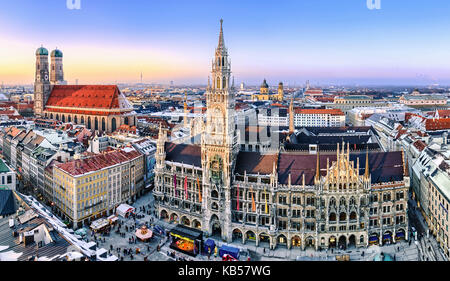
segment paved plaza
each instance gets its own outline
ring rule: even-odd
[[[278,247],[276,250],[269,250],[269,247],[256,247],[255,244],[248,243],[244,245],[240,242],[228,243],[228,244],[239,248],[250,255],[244,254],[240,260],[249,260],[255,261],[308,260],[334,260],[337,255],[348,255],[352,261],[373,261],[376,255],[383,253],[388,254],[397,261],[410,261],[427,260],[444,260],[440,254],[434,239],[431,237],[427,240],[426,235],[419,238],[419,241],[401,241],[391,245],[380,246],[374,245],[367,248],[350,248],[346,250],[340,250],[316,251],[312,249],[303,250],[295,248],[290,249]],[[136,201],[133,205],[139,218],[135,220],[132,218],[125,219],[120,217],[118,222],[122,225],[120,231],[125,235],[117,233],[118,224],[111,229],[109,236],[104,236],[97,234],[98,247],[104,248],[120,258],[118,260],[131,261],[142,261],[146,260],[151,261],[162,261],[183,259],[188,260],[208,260],[207,256],[198,255],[194,258],[169,248],[169,244],[166,236],[162,236],[154,235],[150,242],[145,242],[137,241],[130,243],[129,239],[135,236],[136,227],[144,223],[150,226],[157,224],[161,226],[168,231],[176,225],[155,219],[153,208],[153,197],[151,193],[147,193]],[[212,255],[209,260],[221,260],[221,258]],[[89,231],[89,240],[94,241],[94,237]],[[217,244],[221,245],[223,242],[213,237]],[[175,253],[175,258],[170,256],[172,252]],[[160,245],[160,251],[157,251],[157,245]],[[130,250],[126,255],[124,249]],[[141,208],[146,208],[144,212]],[[428,245],[433,246],[428,249]],[[128,231],[124,230],[128,227]]]

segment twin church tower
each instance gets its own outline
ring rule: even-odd
[[[35,95],[34,110],[35,115],[42,117],[43,115],[44,107],[50,95],[53,85],[65,85],[68,83],[64,81],[63,62],[63,54],[60,50],[56,49],[51,52],[51,65],[49,71],[49,66],[48,57],[49,53],[47,49],[43,47],[41,47],[36,50],[36,63],[35,84],[34,91]]]

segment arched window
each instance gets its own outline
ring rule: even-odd
[[[56,115],[56,120],[59,121],[60,119],[59,118],[59,114]]]
[[[128,117],[125,117],[124,119],[124,123],[127,125],[129,125],[129,122]]]
[[[341,212],[339,217],[339,221],[345,221],[346,219],[346,213],[345,212]]]
[[[105,131],[106,129],[105,118],[102,118],[102,131]]]
[[[336,201],[334,197],[333,196],[330,200],[329,206],[332,207],[336,207]]]
[[[226,80],[224,76],[222,79],[223,84],[222,82],[222,86],[224,86],[221,88],[225,89],[226,87]]]
[[[341,197],[340,201],[340,205],[342,206],[346,206],[346,201],[344,197]]]
[[[78,124],[78,119],[76,114],[74,117],[74,123],[77,124]]]
[[[98,119],[99,118],[95,117],[95,122],[94,120],[95,124],[95,130],[99,130],[99,126]]]
[[[70,114],[68,117],[68,122],[70,123],[72,120]]]
[[[212,190],[211,193],[211,197],[215,199],[218,199],[218,192],[216,190]]]
[[[85,116],[81,116],[81,124],[85,124],[84,117]]]
[[[360,201],[360,205],[363,206],[365,205],[365,201],[364,197],[361,197]]]
[[[115,131],[117,127],[116,123],[116,119],[114,116],[111,120],[112,133],[113,132]]]
[[[51,112],[50,117],[50,119],[53,119],[53,114]]]
[[[350,204],[349,202],[350,206],[352,206],[356,205],[356,201],[354,197],[351,197],[350,200]]]
[[[331,213],[329,216],[329,221],[336,221],[336,214],[335,213]]]
[[[87,125],[88,129],[91,129],[91,120],[90,115],[87,120]]]
[[[66,120],[65,115],[62,115],[62,121],[64,124]]]

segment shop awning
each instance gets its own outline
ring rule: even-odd
[[[391,239],[392,237],[392,235],[390,234],[384,234],[383,237],[383,239]]]
[[[374,241],[378,241],[378,237],[376,236],[371,236],[370,238],[369,236],[369,241],[372,241],[370,242]]]
[[[396,237],[404,237],[405,235],[405,233],[403,232],[398,232],[397,234],[396,232]]]

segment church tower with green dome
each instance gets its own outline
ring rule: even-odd
[[[34,97],[34,113],[36,117],[43,117],[43,113],[45,104],[46,103],[51,91],[51,87],[49,73],[48,54],[49,54],[47,49],[42,46],[36,50],[36,70],[35,74]]]
[[[63,54],[60,50],[56,49],[51,52],[51,64],[50,77],[50,81],[52,85],[66,85],[67,83],[64,79],[63,64],[62,59],[63,61]]]

